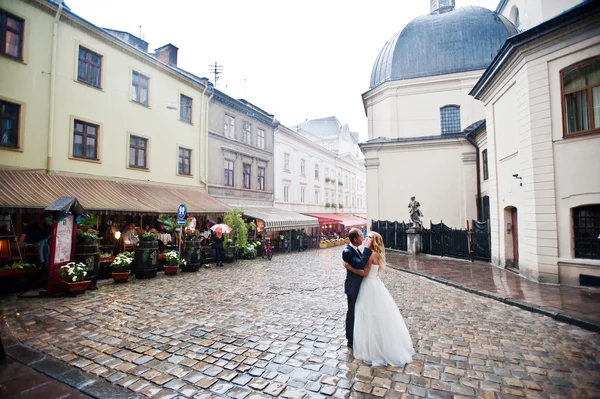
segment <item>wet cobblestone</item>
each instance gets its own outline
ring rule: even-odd
[[[205,398],[215,397],[252,398],[382,397],[387,398],[420,397],[450,398],[471,397],[575,397],[590,398],[600,396],[600,338],[598,334],[480,296],[475,295],[410,274],[389,269],[382,274],[382,279],[396,300],[412,336],[417,353],[412,362],[404,367],[371,367],[353,358],[345,346],[344,331],[346,300],[343,291],[345,272],[340,262],[342,246],[328,249],[275,256],[271,262],[265,260],[241,261],[225,267],[131,282],[123,285],[100,284],[100,289],[76,298],[12,299],[1,302],[5,331],[31,347],[106,380],[152,398],[184,397]]]

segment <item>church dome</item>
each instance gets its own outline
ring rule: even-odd
[[[387,81],[402,80],[484,69],[489,65],[508,37],[518,33],[515,27],[504,17],[486,8],[475,6],[469,6],[455,9],[444,13],[419,16],[406,25],[404,29],[393,36],[384,46],[377,58],[372,71],[370,87],[374,88]]]

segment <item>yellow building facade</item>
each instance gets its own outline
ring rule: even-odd
[[[0,99],[2,107],[2,131],[0,137],[0,169],[17,169],[40,170],[52,173],[190,186],[206,192],[207,119],[209,90],[203,81],[176,67],[177,47],[170,45],[162,47],[153,54],[147,52],[147,43],[130,35],[128,41],[117,38],[116,32],[99,28],[57,4],[43,0],[24,0],[0,2],[6,42],[0,53]]]

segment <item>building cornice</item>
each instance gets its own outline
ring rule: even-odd
[[[596,16],[600,11],[600,2],[593,0],[588,0],[562,13],[555,17],[544,22],[521,33],[508,38],[498,53],[469,94],[480,101],[486,92],[500,74],[514,58],[514,57],[523,47],[541,41],[548,38],[552,39],[551,34],[565,29],[565,35],[575,35],[583,29],[589,29],[589,24],[581,24],[581,21]]]
[[[60,20],[87,34],[100,40],[116,49],[128,54],[136,59],[165,73],[177,80],[201,91],[205,90],[207,86],[200,81],[193,79],[187,74],[180,71],[166,64],[147,53],[121,40],[107,31],[86,20],[73,12],[69,8],[65,7],[60,16]],[[33,6],[51,15],[55,15],[59,7],[57,3],[46,0],[22,0]]]
[[[213,101],[217,101],[227,107],[235,110],[241,113],[246,117],[256,120],[272,128],[273,119],[273,115],[261,112],[254,108],[247,105],[240,101],[235,99],[216,89],[215,88],[214,93]]]
[[[392,140],[386,139],[378,139],[367,142],[360,145],[361,150],[366,154],[365,152],[395,150],[404,150],[409,151],[417,148],[454,147],[466,145],[470,146],[463,132],[459,134],[447,135],[452,137],[433,136],[420,138],[418,137],[407,139],[396,139]],[[369,159],[368,154],[365,159]]]

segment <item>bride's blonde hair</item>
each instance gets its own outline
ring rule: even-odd
[[[379,269],[378,274],[386,267],[386,262],[385,249],[382,237],[379,233],[375,232],[371,232],[370,234],[372,238],[373,242],[371,249],[379,255]]]

